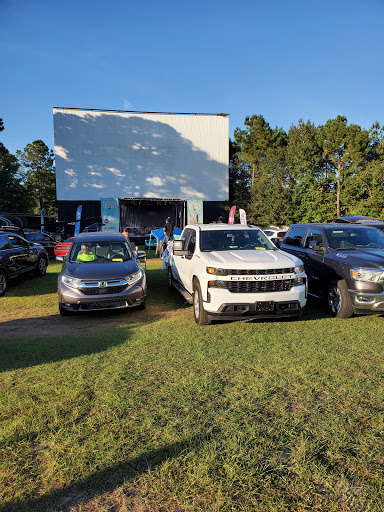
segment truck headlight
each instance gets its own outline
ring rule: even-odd
[[[299,274],[303,272],[304,270],[304,268],[302,264],[301,266],[297,266],[294,268],[294,272],[295,274]]]
[[[207,273],[213,275],[223,276],[227,276],[228,274],[228,270],[226,269],[210,267],[207,267]]]
[[[351,272],[351,277],[356,280],[360,281],[371,282],[378,282],[384,279],[384,269],[380,269],[358,268],[353,268],[349,271]]]
[[[62,282],[69,287],[77,289],[80,288],[82,281],[79,279],[74,278],[64,275],[61,278]]]

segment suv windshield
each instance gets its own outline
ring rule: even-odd
[[[372,248],[384,248],[384,233],[377,229],[366,227],[362,229],[357,229],[351,226],[347,227],[340,227],[326,230],[330,246],[333,250]]]
[[[88,242],[78,242],[74,244],[70,253],[69,260],[71,262],[83,263],[102,262],[121,262],[133,259],[132,250],[128,243],[124,241],[119,242],[103,241],[96,241]]]
[[[217,251],[240,250],[274,250],[275,248],[265,235],[264,233],[257,229],[231,230],[230,228],[223,230],[201,231],[201,239],[200,243],[201,247],[201,251]]]

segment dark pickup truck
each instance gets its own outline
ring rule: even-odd
[[[313,296],[326,299],[330,314],[339,318],[348,318],[355,314],[384,313],[384,233],[377,228],[364,225],[352,224],[293,224],[289,229],[284,239],[280,245],[280,249],[296,256],[303,261],[308,280],[308,293]]]

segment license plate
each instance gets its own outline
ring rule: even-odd
[[[272,301],[268,301],[270,302],[257,302],[255,303],[256,309],[256,311],[274,311],[274,302]]]

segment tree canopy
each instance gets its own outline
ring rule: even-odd
[[[296,125],[291,125],[288,134],[281,128],[272,128],[261,114],[245,117],[244,129],[237,128],[234,133],[234,142],[230,141],[236,149],[234,159],[237,175],[248,176],[248,180],[243,179],[241,183],[242,193],[239,181],[230,181],[230,201],[235,205],[235,200],[241,193],[243,198],[242,207],[246,209],[248,221],[260,225],[288,225],[293,222],[323,222],[332,220],[336,216],[351,214],[360,214],[384,218],[384,128],[376,121],[369,131],[355,124],[350,124],[344,115],[329,120],[323,125],[316,126],[311,122],[300,119]]]

